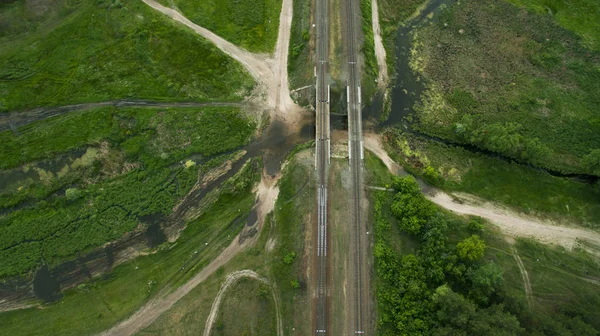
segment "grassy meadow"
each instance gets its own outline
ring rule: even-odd
[[[237,335],[277,335],[275,304],[272,294],[272,287],[253,279],[243,278],[230,287],[223,300],[212,334],[220,336]]]
[[[415,30],[410,65],[423,79],[427,87],[415,109],[412,127],[428,134],[475,146],[505,155],[522,162],[565,173],[600,174],[600,102],[597,97],[600,90],[600,54],[590,36],[599,36],[600,13],[589,9],[591,2],[585,1],[570,4],[555,16],[526,11],[505,1],[495,0],[474,1],[468,0],[446,7],[432,24],[423,25]]]
[[[0,76],[0,112],[27,109],[42,106],[52,106],[130,98],[160,101],[189,101],[240,100],[249,93],[254,84],[252,79],[241,66],[218,50],[215,46],[180,26],[175,24],[140,1],[128,0],[67,0],[52,2],[41,0],[40,6],[50,8],[34,17],[35,7],[22,0],[0,5]],[[15,25],[3,26],[4,22],[21,22]]]
[[[241,1],[235,0],[194,0],[190,1],[176,0],[159,0],[164,6],[173,6],[194,23],[208,29],[227,40],[251,52],[264,53],[270,53],[274,51],[279,27],[279,19],[282,1],[278,0]]]

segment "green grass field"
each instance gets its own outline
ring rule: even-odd
[[[235,44],[252,52],[267,53],[273,52],[277,38],[282,0],[265,0],[249,1],[227,0],[194,0],[190,1],[176,0],[160,0],[162,4],[166,6],[174,5],[179,10],[189,19],[195,23],[210,30],[216,34]]]
[[[510,2],[533,11],[542,15],[547,15],[553,17],[561,26],[574,32],[582,38],[582,44],[589,49],[600,50],[600,2],[593,0],[579,0],[575,2],[564,0],[507,0]]]
[[[42,13],[38,19],[30,19],[33,10],[21,0],[12,3],[0,5],[0,18],[8,22],[23,21],[23,25],[0,32],[0,112],[27,109],[40,106],[54,106],[86,102],[94,102],[126,98],[146,99],[160,101],[193,101],[240,100],[249,93],[253,86],[253,80],[240,65],[219,51],[215,46],[179,25],[175,24],[140,1],[126,0],[73,1],[39,2],[52,9],[47,13]]]
[[[362,47],[362,51],[364,58],[365,73],[366,75],[362,82],[365,101],[370,101],[376,90],[377,86],[376,82],[378,75],[378,66],[375,54],[374,37],[372,22],[372,13],[371,0],[361,0],[360,3],[361,17],[362,15],[361,28],[363,33],[364,39]]]
[[[229,244],[245,223],[255,200],[254,195],[251,190],[260,177],[260,165],[250,164],[226,184],[222,190],[215,190],[209,199],[215,199],[198,218],[190,221],[177,242],[163,244],[156,253],[140,257],[118,266],[107,276],[79,286],[66,292],[64,298],[60,301],[43,307],[0,313],[0,323],[3,333],[15,335],[81,335],[94,334],[108,328],[131,314],[166,285],[178,285],[193,275],[209,263]]]
[[[496,0],[475,1],[467,0],[448,7],[432,25],[423,25],[414,32],[415,40],[411,56],[411,68],[423,77],[427,87],[416,107],[413,127],[429,134],[459,142],[467,143],[545,168],[567,173],[599,174],[600,137],[600,101],[596,98],[600,88],[600,53],[587,47],[578,34],[600,36],[598,10],[590,11],[584,17],[577,14],[589,9],[590,1],[581,1],[564,8],[558,23],[552,16],[530,13],[504,1]],[[574,33],[560,26],[576,29]]]
[[[31,177],[14,181],[0,191],[0,208],[10,208],[25,202],[28,206],[0,216],[0,257],[1,262],[0,273],[2,277],[27,273],[42,263],[55,265],[119,237],[139,226],[141,217],[151,215],[169,216],[173,207],[195,184],[199,174],[223,161],[226,155],[210,161],[215,156],[240,148],[249,141],[255,128],[254,123],[242,116],[237,108],[221,107],[173,109],[110,108],[76,112],[21,127],[18,137],[9,131],[0,134],[6,146],[0,156],[8,167],[29,163],[23,167],[15,168],[11,172],[35,172]],[[51,158],[83,148],[83,156],[48,169],[44,162],[52,162]],[[193,155],[197,166],[181,163]],[[49,159],[40,163],[30,162],[39,159]]]
[[[221,305],[219,314],[214,327],[212,334],[220,336],[247,335],[247,336],[256,335],[277,336],[275,305],[272,294],[272,289],[270,286],[253,279],[243,278],[234,284],[225,295]]]
[[[530,167],[471,152],[461,148],[446,145],[414,135],[389,133],[387,144],[391,155],[409,170],[435,185],[448,190],[464,192],[506,205],[524,213],[554,220],[568,224],[577,224],[595,230],[600,229],[600,190],[597,185],[580,182],[572,179],[557,177]]]
[[[508,335],[597,335],[600,328],[597,306],[600,300],[596,285],[600,274],[600,263],[596,257],[579,250],[572,251],[546,246],[527,240],[517,240],[514,249],[524,262],[533,290],[532,307],[528,307],[523,280],[510,244],[494,226],[479,219],[460,217],[437,208],[421,197],[416,184],[391,180],[391,184],[399,193],[384,191],[372,191],[370,196],[373,202],[375,226],[375,286],[379,317],[377,333],[381,335],[416,334],[463,335],[487,334]],[[376,158],[367,156],[366,164],[372,184],[388,187],[391,179],[383,163]],[[474,235],[480,237],[483,249],[467,243]],[[417,231],[406,231],[414,227],[415,223],[421,223]],[[466,248],[470,254],[463,254]]]

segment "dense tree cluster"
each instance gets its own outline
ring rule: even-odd
[[[394,177],[392,185],[397,193],[390,202],[384,193],[375,195],[376,244],[375,251],[377,278],[377,295],[380,307],[380,315],[378,323],[378,334],[383,335],[535,335],[578,335],[577,330],[585,331],[584,335],[598,335],[597,331],[578,316],[559,315],[561,322],[544,322],[545,316],[537,316],[532,320],[524,308],[503,293],[504,276],[501,268],[495,262],[483,260],[486,243],[477,233],[483,229],[481,223],[476,220],[465,221],[441,212],[421,194],[415,179],[410,176],[405,178]],[[390,236],[394,230],[392,223],[418,243],[414,252],[400,254]],[[462,239],[448,239],[459,235]]]

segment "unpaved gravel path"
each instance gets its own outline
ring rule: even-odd
[[[216,320],[222,300],[223,296],[228,289],[239,280],[245,277],[255,279],[269,285],[271,284],[265,278],[261,277],[255,272],[251,270],[243,270],[239,271],[236,271],[228,275],[225,281],[222,285],[214,301],[205,325],[203,336],[209,336]],[[278,300],[273,289],[272,290],[276,310],[277,332],[278,336],[283,336],[283,332]]]
[[[542,243],[561,245],[568,249],[579,246],[597,255],[597,251],[586,248],[584,244],[578,244],[579,241],[585,241],[600,247],[600,233],[574,227],[555,226],[554,223],[537,218],[520,214],[514,211],[502,208],[497,205],[470,195],[457,193],[451,195],[431,187],[426,194],[427,198],[438,205],[459,214],[479,216],[488,220],[499,227],[505,235],[516,237],[532,238]],[[371,134],[365,136],[365,147],[377,155],[393,173],[397,174],[401,169],[399,165],[392,160],[382,146],[380,137]]]
[[[385,88],[388,80],[388,76],[386,60],[386,51],[384,47],[381,35],[379,20],[378,5],[377,0],[372,0],[372,25],[374,36],[374,46],[378,67],[379,72],[378,77],[378,88]]]

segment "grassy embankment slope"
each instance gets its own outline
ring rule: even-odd
[[[361,83],[366,101],[370,101],[377,88],[378,67],[375,52],[374,37],[372,21],[372,11],[371,0],[360,0],[361,22],[361,28],[363,35],[362,53],[364,57],[365,76],[362,80]]]
[[[310,152],[302,151],[291,156],[279,182],[280,192],[273,213],[267,218],[260,237],[252,248],[238,255],[193,290],[147,328],[140,332],[140,335],[178,335],[185,334],[196,335],[202,333],[213,301],[222,283],[230,273],[245,269],[253,270],[272,284],[270,290],[275,290],[278,297],[284,333],[304,335],[309,334],[309,324],[310,300],[304,268],[312,261],[307,258],[305,241],[307,234],[308,213],[313,212],[314,196],[314,187]],[[248,331],[248,335],[259,335],[250,330],[249,320],[239,318],[247,315],[251,320],[257,312],[252,310],[252,306],[232,306],[235,315],[222,305],[223,312],[215,326],[215,332],[221,324],[224,330],[231,323]],[[274,319],[273,309],[261,314],[263,321],[268,322]],[[255,295],[264,295],[264,289]],[[252,292],[242,296],[256,294]],[[236,295],[232,292],[226,295]]]
[[[239,1],[235,0],[194,0],[190,1],[176,0],[159,0],[165,6],[174,6],[184,15],[193,22],[207,29],[229,41],[251,52],[264,53],[273,52],[276,43],[282,0]]]
[[[312,2],[307,0],[297,0],[293,2],[293,15],[290,39],[288,62],[289,83],[291,89],[314,85],[314,65],[311,56],[311,48],[309,47],[311,42],[311,35],[315,30],[311,26],[311,10]],[[309,104],[308,100],[301,102],[304,104]]]
[[[433,24],[422,26],[416,30],[410,67],[424,78],[427,88],[415,110],[413,127],[425,133],[460,143],[468,143],[536,166],[566,173],[600,174],[600,102],[597,97],[600,87],[600,52],[597,48],[597,41],[590,35],[600,35],[597,23],[600,19],[600,4],[596,4],[595,10],[582,17],[578,15],[591,6],[591,2],[577,2],[563,9],[573,14],[560,16],[557,20],[564,26],[576,29],[574,33],[561,27],[552,16],[527,11],[501,0],[471,1],[467,0],[448,7]],[[580,38],[579,31],[586,39]]]
[[[172,23],[140,1],[127,0],[123,1],[60,0],[52,3],[41,2],[46,11],[20,0],[0,6],[0,112],[27,109],[40,106],[53,106],[127,98],[163,101],[239,101],[252,89],[253,81],[241,66],[219,51],[210,43]]]
[[[10,182],[0,192],[0,207],[10,210],[0,217],[0,261],[0,276],[25,275],[43,263],[54,266],[121,236],[141,224],[144,216],[168,216],[177,202],[186,195],[198,179],[199,166],[181,164],[182,160],[196,154],[195,160],[209,165],[200,169],[205,170],[224,160],[224,156],[208,162],[211,157],[236,149],[248,142],[256,126],[242,116],[236,108],[172,109],[128,109],[104,108],[78,113],[74,113],[28,125],[18,130],[19,137],[9,131],[0,133],[4,147],[0,154],[6,168],[29,163],[9,171],[5,177],[10,179],[10,173],[36,172]],[[85,149],[83,155],[49,167],[33,161],[71,152],[75,149]],[[21,209],[12,207],[25,204]]]
[[[596,291],[600,268],[598,260],[582,251],[568,252],[562,249],[550,248],[531,241],[519,240],[514,247],[522,259],[531,283],[531,307],[528,303],[523,279],[520,275],[513,249],[493,226],[483,223],[479,218],[463,218],[441,210],[425,199],[412,178],[393,178],[382,162],[372,155],[367,155],[366,165],[371,174],[369,178],[371,184],[393,188],[395,192],[383,191],[372,191],[375,228],[375,284],[379,315],[378,335],[447,335],[451,334],[488,335],[596,335],[600,327],[597,308],[600,298]]]

